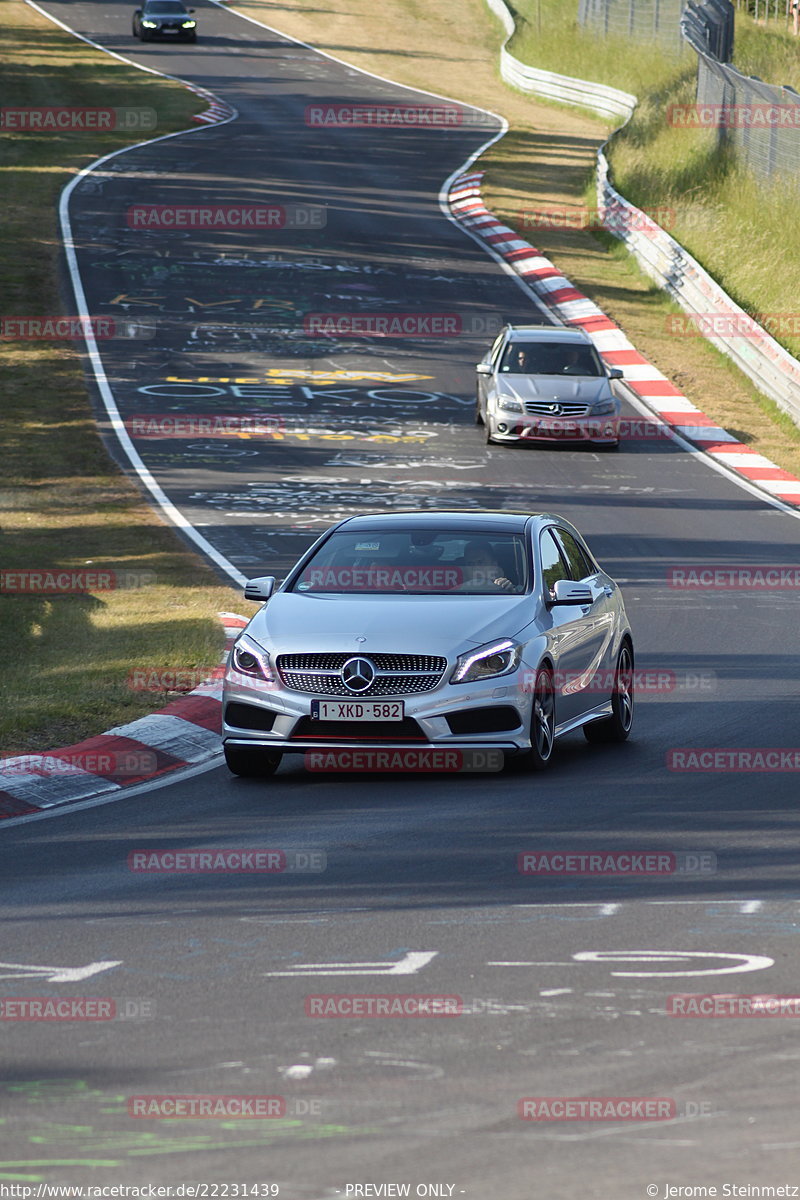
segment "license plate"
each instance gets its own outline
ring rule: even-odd
[[[312,700],[311,705],[311,718],[325,721],[384,722],[402,721],[404,717],[404,701],[330,701]]]
[[[581,430],[573,423],[565,423],[557,424],[547,421],[537,421],[523,429],[523,437],[563,440],[569,440],[581,437]]]

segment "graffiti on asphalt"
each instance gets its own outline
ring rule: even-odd
[[[195,491],[189,495],[189,502],[235,514],[247,513],[252,516],[274,519],[290,519],[303,513],[306,521],[324,525],[365,510],[380,511],[408,508],[411,501],[415,508],[430,509],[442,508],[473,509],[480,507],[476,496],[459,493],[459,482],[422,480],[406,481],[402,491],[370,479],[355,481],[345,478],[329,478],[313,476],[285,476],[279,480],[248,484],[244,491]]]

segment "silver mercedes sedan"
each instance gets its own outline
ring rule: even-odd
[[[599,356],[589,335],[583,329],[547,326],[507,326],[503,328],[484,358],[476,367],[476,423],[484,426],[487,443],[531,441],[566,444],[585,442],[604,449],[616,449],[619,443],[620,402],[610,384],[624,376],[620,368],[607,368]]]
[[[309,549],[278,588],[272,576],[249,581],[244,597],[264,603],[232,647],[226,670],[223,700],[223,748],[230,771],[245,777],[271,776],[286,753],[303,754],[310,769],[383,769],[448,769],[510,759],[529,771],[548,767],[557,737],[581,727],[589,742],[621,742],[629,737],[633,719],[633,641],[620,590],[597,563],[579,533],[567,520],[551,514],[437,511],[362,515],[333,524]]]

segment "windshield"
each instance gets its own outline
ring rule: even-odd
[[[520,594],[527,590],[528,562],[523,535],[455,530],[432,532],[415,529],[392,531],[336,532],[328,539],[289,584],[287,591],[319,593],[352,594],[481,595]]]
[[[145,12],[149,15],[186,15],[187,11],[184,5],[178,0],[155,0],[155,3],[145,4]]]
[[[589,345],[560,342],[512,342],[506,347],[500,368],[501,373],[548,375],[570,375],[596,377],[605,374],[595,349]]]

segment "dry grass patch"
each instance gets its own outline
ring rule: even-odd
[[[72,345],[63,342],[3,342],[0,421],[0,563],[4,572],[58,567],[137,575],[144,586],[58,596],[14,594],[7,575],[0,596],[0,755],[43,751],[76,741],[152,711],[177,693],[135,691],[127,681],[134,670],[209,672],[217,664],[224,642],[216,611],[241,605],[238,597],[157,516],[138,490],[111,462],[98,435],[89,404],[81,363]],[[0,316],[46,316],[63,312],[55,278],[60,245],[56,211],[59,193],[72,174],[103,154],[141,136],[88,132],[53,135],[4,132],[0,145],[0,184],[4,198],[4,220],[0,228]],[[5,0],[4,57],[0,75],[5,106],[156,107],[159,133],[191,126],[191,115],[206,106],[180,85],[162,83],[79,42],[16,0]]]

